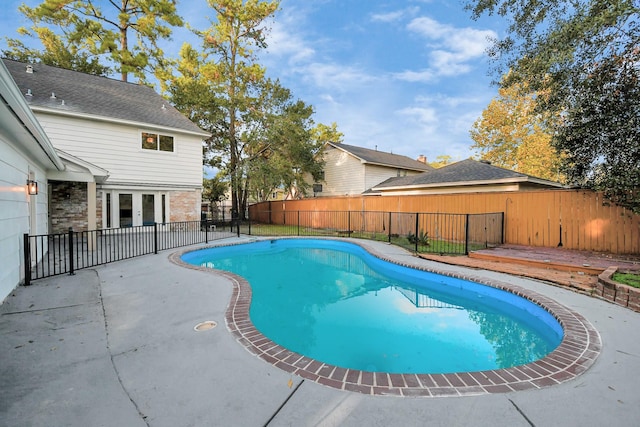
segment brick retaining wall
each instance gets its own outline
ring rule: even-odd
[[[594,290],[594,295],[598,296],[606,300],[630,309],[637,312],[640,312],[640,289],[612,281],[612,276],[617,272],[618,268],[614,266],[608,268],[598,276],[598,281]]]

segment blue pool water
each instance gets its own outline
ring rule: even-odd
[[[560,344],[563,334],[562,327],[550,313],[525,299],[505,291],[467,281],[399,266],[376,258],[357,245],[339,241],[306,239],[282,239],[194,251],[183,255],[184,262],[232,272],[244,277],[252,287],[251,319],[256,328],[273,341],[293,351],[326,363],[359,370],[395,373],[443,373],[476,371],[509,367],[528,363],[544,357]]]

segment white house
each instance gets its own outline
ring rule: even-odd
[[[62,172],[64,168],[63,162],[56,153],[54,147],[28,106],[12,79],[6,67],[0,62],[0,143],[0,303],[23,280],[22,258],[23,260],[22,241],[24,234],[45,234],[48,228],[47,174],[54,172]],[[37,194],[29,194],[29,187],[34,193],[37,188]]]
[[[325,164],[322,181],[313,183],[313,192],[316,197],[338,196],[362,194],[389,178],[396,177],[413,176],[433,169],[422,156],[421,160],[415,160],[406,156],[369,149],[340,143],[327,143],[324,147],[322,153]]]
[[[209,135],[180,113],[150,87],[39,64],[27,64],[10,60],[3,60],[27,103],[66,166],[65,173],[52,173],[47,177],[48,187],[42,188],[50,197],[49,216],[50,232],[64,232],[70,227],[79,230],[125,227],[164,222],[195,220],[200,219],[202,180],[202,141]]]

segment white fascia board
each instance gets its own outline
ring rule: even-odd
[[[65,116],[88,120],[97,121],[120,124],[132,126],[140,128],[144,128],[162,130],[172,133],[178,133],[197,136],[204,138],[208,138],[212,135],[208,132],[202,131],[198,132],[192,131],[149,123],[143,122],[133,121],[102,116],[82,113],[76,113],[67,111],[63,111],[37,106],[32,106],[32,110],[35,112],[40,112],[55,115]]]
[[[56,175],[52,175],[52,179],[71,180],[72,177],[76,175],[82,176],[85,174],[91,176],[91,179],[87,181],[86,179],[81,181],[102,183],[107,180],[110,174],[107,170],[96,165],[58,149],[55,150],[64,163],[75,165],[84,171],[73,171],[72,168],[66,168],[66,172]]]
[[[373,187],[372,190],[381,191],[402,190],[426,188],[430,188],[462,186],[471,186],[486,185],[520,183],[529,182],[538,184],[554,186],[554,187],[565,188],[562,184],[535,178],[527,177],[522,177],[508,178],[489,180],[467,181],[449,182],[425,184],[405,185],[401,186],[383,187]]]
[[[0,60],[0,92],[5,100],[7,106],[12,112],[19,123],[33,138],[33,144],[32,149],[39,150],[44,153],[54,168],[58,170],[64,170],[64,166],[61,160],[56,153],[52,143],[48,138],[44,130],[33,113],[3,62]]]
[[[99,188],[105,190],[125,190],[148,191],[168,191],[201,190],[203,186],[169,184],[136,182],[114,182],[110,181],[100,185]]]
[[[382,163],[372,162],[361,159],[361,163],[366,164],[372,165],[381,166],[393,169],[399,169],[412,171],[421,172],[426,172],[430,170],[428,169],[421,169],[402,166],[398,165],[394,165]]]

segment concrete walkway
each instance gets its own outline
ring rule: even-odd
[[[18,288],[0,308],[0,425],[5,426],[419,426],[640,426],[640,395],[637,391],[637,380],[640,376],[640,314],[609,303],[537,281],[474,269],[472,274],[494,280],[508,281],[546,295],[586,317],[601,334],[602,352],[592,367],[575,380],[538,390],[464,397],[422,398],[371,396],[337,390],[292,375],[274,367],[246,351],[225,327],[225,312],[233,289],[228,279],[214,274],[181,267],[167,260],[171,251],[79,271],[73,276],[59,276],[34,282],[33,286]],[[461,274],[469,272],[465,268],[419,259],[393,246],[367,241],[362,244],[404,262]],[[217,328],[199,332],[193,329],[198,323],[210,320],[218,322]]]

